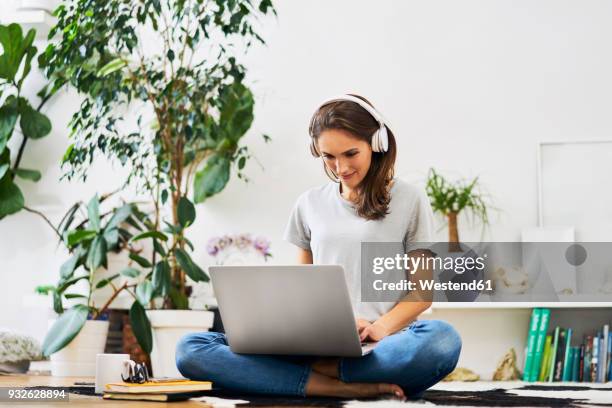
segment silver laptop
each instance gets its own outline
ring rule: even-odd
[[[354,357],[368,354],[377,343],[361,343],[359,337],[342,266],[332,265],[292,265],[288,266],[211,266],[209,270],[226,336],[231,350],[237,353]]]

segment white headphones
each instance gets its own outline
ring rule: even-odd
[[[366,110],[379,124],[379,129],[375,131],[372,137],[371,145],[374,152],[378,152],[385,153],[388,149],[388,136],[386,122],[380,113],[365,101],[352,95],[343,95],[341,96],[328,99],[321,103],[315,112],[325,105],[326,105],[332,102],[341,101],[348,101],[356,103]],[[314,139],[311,134],[310,150],[314,157],[321,157],[316,147]]]

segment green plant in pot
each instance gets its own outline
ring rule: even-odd
[[[95,354],[92,350],[103,353],[108,327],[104,315],[117,297],[123,293],[129,294],[133,299],[130,311],[131,324],[149,353],[151,346],[151,333],[144,307],[148,305],[149,300],[142,290],[150,285],[150,276],[146,276],[146,271],[136,265],[127,265],[119,270],[109,269],[109,258],[124,253],[141,262],[138,254],[142,250],[137,243],[143,238],[143,231],[150,229],[151,222],[146,213],[142,212],[135,203],[126,203],[107,211],[101,212],[101,205],[110,195],[100,197],[96,195],[86,204],[78,202],[69,209],[55,229],[61,237],[61,241],[71,254],[60,268],[60,277],[56,285],[38,286],[37,292],[53,296],[53,309],[60,315],[46,335],[42,349],[43,355],[52,357],[52,375],[94,375]],[[58,353],[69,345],[74,349],[81,349],[82,360],[77,362],[64,359],[66,353]],[[84,330],[87,334],[82,341],[73,344],[73,340]],[[96,344],[82,344],[93,339]],[[103,296],[94,297],[101,292],[108,292]]]
[[[65,2],[56,10],[57,24],[50,32],[50,38],[58,33],[60,39],[52,41],[39,61],[48,75],[63,79],[77,90],[83,98],[80,108],[73,116],[71,123],[73,142],[66,152],[63,161],[68,178],[85,178],[94,157],[101,155],[130,168],[126,183],[131,183],[150,196],[155,208],[152,215],[153,224],[148,233],[154,249],[149,262],[142,264],[151,272],[153,295],[161,298],[163,309],[186,309],[188,305],[188,278],[194,281],[208,280],[207,276],[192,258],[192,246],[185,232],[195,219],[194,203],[199,203],[224,190],[233,170],[241,179],[246,179],[243,172],[250,155],[248,148],[240,143],[253,121],[254,97],[244,82],[246,70],[236,59],[236,55],[245,51],[254,41],[263,43],[254,26],[254,18],[275,12],[269,0],[208,1],[198,0],[167,1],[151,0],[75,0]],[[155,355],[152,355],[154,375],[175,374],[174,362],[168,363],[174,371],[156,370]],[[165,352],[167,361],[172,360],[172,352]]]
[[[51,130],[51,123],[48,117],[40,111],[57,89],[50,87],[45,87],[38,95],[40,99],[36,106],[25,97],[23,92],[25,81],[31,72],[32,62],[38,51],[33,44],[35,37],[35,30],[31,29],[24,35],[21,27],[17,23],[8,25],[0,25],[0,44],[2,48],[0,56],[0,219],[24,209],[38,213],[26,206],[25,199],[22,192],[17,183],[16,178],[35,182],[40,180],[41,174],[39,170],[23,168],[21,163],[28,140],[36,140],[47,136]],[[21,140],[16,154],[12,156],[8,145],[14,132],[21,132]],[[60,87],[62,82],[56,82]]]
[[[449,181],[432,168],[429,171],[426,183],[426,191],[429,197],[433,211],[442,215],[448,221],[448,232],[449,252],[461,251],[457,219],[460,213],[464,212],[474,220],[481,220],[483,227],[489,225],[489,213],[490,205],[486,196],[481,192],[477,177],[470,181],[459,180],[454,182]]]

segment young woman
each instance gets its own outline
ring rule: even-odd
[[[438,382],[454,369],[460,354],[461,338],[447,322],[415,319],[431,305],[425,301],[387,302],[360,302],[360,251],[362,242],[401,242],[405,245],[414,242],[428,242],[432,240],[433,214],[427,198],[423,191],[394,177],[396,142],[393,134],[380,115],[366,99],[355,95],[345,95],[324,102],[313,115],[310,125],[311,151],[314,156],[322,158],[324,170],[332,182],[304,193],[298,198],[285,232],[285,239],[299,247],[299,263],[338,264],[344,268],[361,339],[365,341],[380,341],[373,351],[364,357],[346,358],[311,358],[284,356],[235,354],[229,349],[224,334],[209,332],[191,334],[183,338],[177,346],[176,360],[179,371],[188,378],[210,380],[220,387],[248,392],[304,396],[310,395],[351,397],[393,394],[399,397],[418,398],[425,390]]]

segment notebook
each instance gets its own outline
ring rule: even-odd
[[[112,393],[148,394],[153,393],[165,393],[188,392],[210,390],[212,387],[212,382],[206,381],[178,380],[180,381],[154,382],[146,382],[141,384],[137,383],[129,383],[123,382],[106,384],[105,388],[105,392]]]
[[[196,397],[202,397],[202,391],[196,391],[192,392],[177,392],[162,394],[164,393],[125,393],[105,392],[102,399],[113,400],[154,401],[165,402],[184,401]],[[205,408],[205,406],[201,407]]]

